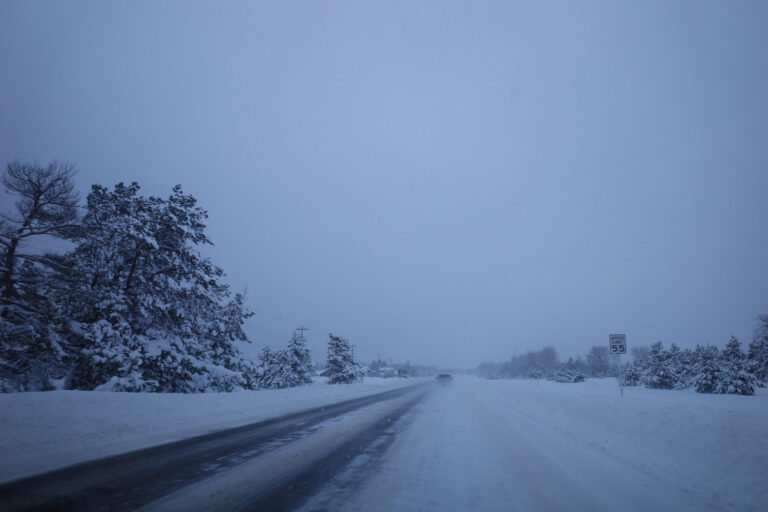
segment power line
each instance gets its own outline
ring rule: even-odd
[[[275,339],[281,341],[287,341],[287,336],[281,336],[267,330],[260,326],[256,324],[251,323],[246,319],[244,323],[251,329],[261,334]]]
[[[299,322],[295,322],[266,312],[255,308],[249,307],[250,310],[254,312],[262,315],[276,320],[281,321],[292,326],[295,326],[300,324]]]

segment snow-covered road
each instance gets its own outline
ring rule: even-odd
[[[339,492],[343,482],[332,484],[304,506],[304,510],[405,510],[409,511],[456,510],[510,511],[553,510],[586,511],[613,510],[634,511],[758,510],[766,502],[749,500],[755,497],[723,496],[721,492],[695,492],[684,482],[676,482],[649,471],[641,456],[633,460],[582,442],[571,432],[560,430],[536,416],[545,412],[532,395],[527,408],[510,407],[507,394],[526,392],[525,388],[470,379],[457,379],[451,386],[437,387],[428,399],[416,406],[411,423],[404,427],[372,476],[353,492]],[[714,456],[711,468],[698,468],[703,472],[725,473]],[[557,417],[562,411],[550,411],[550,416]],[[685,461],[667,461],[671,464],[685,464]],[[571,427],[576,431],[580,426],[575,423]]]

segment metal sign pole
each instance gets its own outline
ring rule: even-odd
[[[617,356],[619,367],[619,381],[620,397],[623,397],[623,374],[621,360],[621,356],[619,353]]]

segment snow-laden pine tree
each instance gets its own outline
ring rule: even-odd
[[[671,343],[667,355],[668,366],[675,378],[674,389],[683,389],[691,386],[692,380],[694,376],[693,363],[693,354],[689,349],[681,350],[675,343]]]
[[[208,390],[224,391],[252,387],[254,367],[239,354],[234,342],[248,340],[242,329],[243,320],[249,316],[242,296],[232,294],[221,280],[224,272],[199,253],[198,246],[211,243],[204,232],[207,212],[196,205],[196,200],[176,186],[167,199],[140,196],[138,183],[129,185],[119,184],[111,191],[95,184],[87,199],[87,212],[82,220],[85,232],[74,251],[67,255],[62,265],[62,281],[67,285],[58,292],[59,302],[65,306],[72,323],[79,351],[72,380],[73,388],[145,391],[194,392]]]
[[[70,240],[79,232],[78,197],[73,184],[74,166],[53,161],[49,166],[16,161],[8,164],[2,180],[7,193],[15,198],[15,208],[0,211],[0,391],[26,391],[51,389],[62,385],[71,353],[68,343],[68,322],[58,305],[51,300],[50,288],[53,274],[59,266],[59,258],[52,254],[42,254],[29,246],[27,242],[35,240],[49,241],[51,237]]]
[[[700,393],[715,393],[718,377],[720,370],[720,356],[718,348],[715,346],[709,345],[705,347],[701,345],[697,345],[694,351],[695,364],[694,369],[695,376],[693,377],[692,382],[695,390]]]
[[[694,352],[687,348],[681,351],[678,357],[679,364],[678,367],[678,376],[675,388],[679,389],[690,388],[693,384],[693,380],[696,374],[695,371],[695,365],[696,361]]]
[[[671,343],[667,352],[667,366],[674,377],[674,388],[678,388],[681,387],[682,364],[681,359],[681,351],[675,342]]]
[[[290,369],[291,385],[296,386],[307,384],[311,384],[314,373],[313,368],[313,364],[310,351],[306,346],[306,340],[300,331],[294,331],[284,354]]]
[[[329,334],[327,365],[327,369],[333,372],[328,381],[329,384],[338,383],[351,383],[359,380],[363,380],[363,372],[361,367],[355,359],[352,348],[348,340],[341,337]]]
[[[258,387],[264,389],[279,389],[298,386],[312,383],[313,370],[311,356],[304,337],[295,330],[285,350],[273,350],[268,347],[264,348],[259,359],[259,364],[256,370]]]
[[[742,350],[738,341],[735,337],[732,337],[725,348],[721,353],[719,362],[720,370],[717,375],[714,393],[727,394],[754,395],[757,384],[755,377],[746,367],[746,358]]]
[[[285,358],[285,352],[281,350],[273,351],[268,347],[264,347],[259,358],[259,363],[256,372],[256,380],[258,389],[280,389],[290,387],[290,379],[288,373],[289,366]]]
[[[677,379],[669,360],[669,354],[663,347],[662,343],[659,341],[651,345],[647,358],[643,361],[643,378],[648,388],[659,389],[670,389],[674,388]]]
[[[760,386],[764,387],[766,382],[768,382],[768,315],[761,315],[758,319],[758,325],[753,339],[749,346],[748,353],[748,368],[755,376]]]

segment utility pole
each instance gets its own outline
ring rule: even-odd
[[[303,338],[304,338],[304,331],[308,331],[309,329],[303,326],[300,327],[296,329],[296,330],[300,332],[300,337]]]

